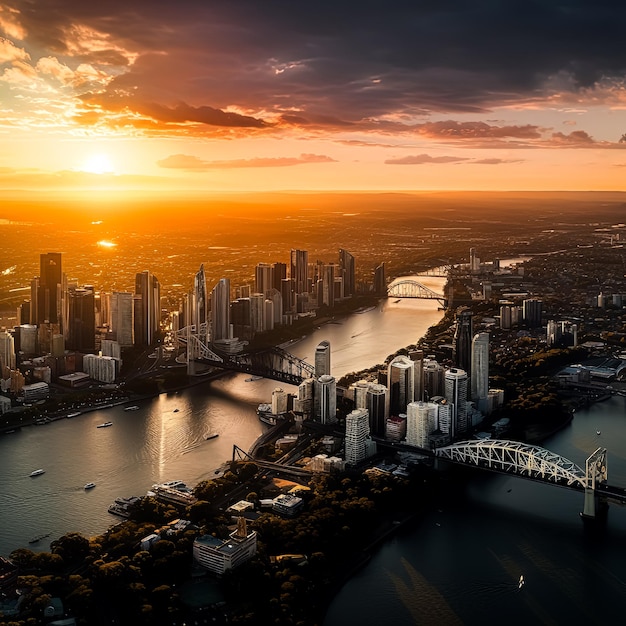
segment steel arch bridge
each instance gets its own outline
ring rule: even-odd
[[[604,462],[604,476],[590,476],[572,461],[541,447],[514,441],[491,440],[463,441],[434,450],[435,456],[452,462],[481,468],[566,487],[580,491],[587,489],[593,480],[594,486],[598,478],[606,480],[606,462]]]
[[[190,362],[195,361],[218,368],[246,373],[283,382],[289,384],[298,385],[305,379],[314,377],[314,366],[307,362],[277,347],[273,347],[262,351],[246,352],[231,354],[223,352],[205,339],[206,335],[202,331],[198,334],[194,325],[177,331],[177,337],[179,342],[186,345],[188,367]]]
[[[388,297],[405,298],[435,299],[445,304],[445,299],[443,295],[438,293],[418,282],[411,279],[406,279],[393,282],[388,286],[387,291]]]

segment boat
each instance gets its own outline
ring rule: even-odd
[[[248,378],[247,379],[246,377],[245,382],[251,382],[255,381],[260,380],[264,377],[260,376],[253,376]]]
[[[597,430],[596,433],[598,436],[602,433],[601,432],[600,430]]]
[[[84,485],[84,489],[87,490],[94,488],[97,485],[93,482],[89,482]]]
[[[219,435],[219,433],[209,433],[205,438],[206,440],[210,440],[218,437]]]
[[[70,413],[65,417],[69,418],[73,418],[82,414],[79,412],[73,412],[71,413]]]
[[[97,428],[103,428],[108,427],[113,425],[113,423],[109,421],[98,425],[97,424]]]
[[[41,535],[31,538],[28,543],[31,544],[36,543],[45,538],[49,537],[51,533],[49,533]]]
[[[179,412],[179,408],[174,408],[176,409],[173,409],[174,414],[175,413]]]
[[[133,405],[124,408],[124,411],[134,411],[139,409],[140,407],[137,405]]]
[[[30,473],[30,477],[33,477],[41,475],[45,473],[45,470],[43,469],[37,469]]]
[[[525,583],[524,577],[525,576],[521,575],[519,580],[518,587],[520,589],[522,588]]]

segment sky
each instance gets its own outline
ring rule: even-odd
[[[109,0],[102,2],[67,0],[0,0],[0,190],[169,190],[230,191],[304,190],[626,190],[626,4],[612,0],[400,0],[347,2],[280,0]]]

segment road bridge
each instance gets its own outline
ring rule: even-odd
[[[595,519],[600,506],[610,502],[626,506],[626,488],[607,485],[607,448],[598,448],[587,458],[584,470],[568,459],[541,447],[514,441],[486,439],[482,440],[462,441],[433,450],[436,457],[450,462],[546,483],[578,491],[584,493],[583,519]]]
[[[393,298],[404,298],[433,299],[438,300],[444,307],[447,306],[447,301],[443,294],[438,293],[419,282],[413,279],[401,279],[391,282],[387,289],[387,296]]]

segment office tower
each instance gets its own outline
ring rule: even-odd
[[[409,358],[414,362],[414,399],[418,401],[423,399],[424,386],[423,367],[423,358],[424,360],[423,350],[413,350],[409,352]]]
[[[374,436],[382,438],[385,434],[386,404],[387,406],[387,388],[381,384],[371,384],[366,395],[366,407],[368,411],[370,428],[370,433]]]
[[[318,378],[323,375],[331,375],[331,349],[329,341],[324,340],[317,345],[315,352],[315,376]]]
[[[264,331],[264,320],[265,298],[263,294],[259,293],[255,293],[250,296],[251,317],[250,322],[253,334],[260,333]]]
[[[557,346],[559,343],[561,332],[561,328],[559,324],[554,320],[548,320],[546,326],[546,342],[549,347]]]
[[[196,333],[202,341],[206,341],[208,333],[208,310],[207,293],[205,271],[202,263],[199,270],[195,275],[194,280],[193,300],[192,298],[191,322],[196,328]]]
[[[260,293],[266,296],[269,290],[273,288],[273,265],[266,263],[258,263],[255,268],[255,292]]]
[[[290,278],[286,278],[281,281],[281,295],[283,303],[283,313],[293,312],[295,307],[295,281]]]
[[[17,307],[16,311],[17,325],[24,323],[30,323],[31,302],[26,300],[19,305]]]
[[[385,268],[385,264],[383,261],[380,265],[375,268],[374,275],[374,294],[381,296],[385,296],[387,292],[387,281]]]
[[[248,340],[252,338],[251,317],[251,302],[250,298],[238,298],[231,303],[230,312],[233,329],[233,336]]]
[[[429,441],[429,435],[435,431],[438,427],[437,418],[438,409],[437,405],[432,402],[415,401],[408,404],[407,409],[407,421],[406,442],[410,445],[428,449],[430,448]]]
[[[213,342],[230,339],[230,280],[227,278],[222,278],[214,287],[211,294],[211,321],[210,325],[211,331],[211,341]]]
[[[31,324],[33,325],[38,323],[39,311],[39,300],[40,282],[39,277],[34,277],[30,282],[30,303],[29,318],[28,320],[24,319],[20,321],[20,324]]]
[[[363,408],[367,408],[367,394],[371,385],[371,383],[365,380],[360,380],[355,383],[351,387],[352,391],[354,394],[354,404],[356,409]]]
[[[339,266],[341,271],[341,275],[343,279],[343,297],[349,297],[355,294],[355,260],[353,255],[346,250],[340,248],[339,253]]]
[[[523,300],[522,307],[523,320],[529,328],[540,327],[542,322],[542,301],[538,299],[527,299]]]
[[[287,264],[280,262],[276,262],[272,264],[272,287],[280,292],[281,290],[282,280],[287,278]]]
[[[0,373],[4,367],[14,370],[16,366],[16,361],[15,344],[13,335],[5,330],[0,332]]]
[[[511,329],[512,323],[512,309],[511,304],[503,304],[500,308],[500,328],[507,330]]]
[[[452,405],[451,430],[450,434],[452,438],[463,438],[469,434],[469,426],[467,416],[467,374],[464,370],[457,368],[451,368],[445,372],[445,397],[448,403]]]
[[[471,398],[478,403],[487,398],[489,386],[489,333],[481,332],[475,335],[472,341],[471,374],[470,376]]]
[[[577,325],[571,322],[567,321],[563,321],[561,324],[561,341],[564,347],[574,347],[578,346]]]
[[[62,274],[61,253],[55,253],[52,252],[40,255],[40,272],[37,299],[37,323],[49,322],[52,323],[59,323],[61,314],[60,307],[62,283]]]
[[[160,302],[160,285],[158,279],[150,271],[146,270],[136,274],[135,281],[134,314],[134,341],[136,346],[145,347],[151,345],[155,338],[160,328],[160,315],[161,311]]]
[[[466,371],[470,371],[471,365],[471,344],[473,336],[472,319],[472,312],[468,309],[463,309],[456,314],[456,326],[454,339],[455,343],[455,362],[458,367]]]
[[[298,387],[298,395],[296,403],[296,411],[301,413],[306,417],[310,417],[313,410],[313,405],[315,389],[315,378],[310,378],[302,381],[302,382]]]
[[[134,343],[133,338],[133,294],[129,292],[112,292],[110,299],[111,330],[114,338],[122,348],[132,347]]]
[[[336,381],[334,377],[329,375],[323,375],[317,379],[315,391],[315,396],[318,400],[319,412],[319,419],[322,424],[331,424],[336,423],[337,419],[336,414]]]
[[[111,383],[115,382],[118,373],[119,363],[116,359],[109,356],[105,356],[92,354],[86,354],[83,358],[83,370],[94,380],[105,383]]]
[[[302,250],[292,249],[290,255],[290,277],[294,282],[295,293],[298,294],[308,292],[308,251]]]
[[[354,410],[346,416],[345,449],[345,459],[347,464],[352,465],[356,465],[366,459],[368,455],[369,418],[367,409],[362,408]]]
[[[470,248],[470,260],[469,267],[471,273],[475,273],[479,272],[480,268],[480,259],[476,256],[476,252],[475,248]]]
[[[389,363],[388,370],[389,410],[388,414],[391,416],[397,416],[402,413],[406,413],[406,408],[409,402],[414,401],[414,363],[407,356],[401,355],[396,357]]]
[[[392,442],[399,442],[405,439],[406,436],[407,420],[406,412],[399,415],[392,415],[387,418],[385,424],[385,440]]]
[[[283,306],[283,302],[281,294],[277,289],[271,288],[267,294],[266,293],[266,298],[272,302],[273,306],[272,313],[273,311],[273,316],[272,327],[282,324]]]
[[[274,329],[274,303],[272,299],[266,298],[264,302],[263,321],[263,331],[270,331]]]
[[[80,288],[73,288],[68,291],[68,301],[69,309],[67,333],[65,333],[66,341],[66,349],[86,353],[95,352],[95,305],[93,288],[90,286]]]
[[[428,400],[433,397],[442,395],[444,392],[444,384],[445,368],[433,358],[427,358],[423,360],[423,399]]]
[[[325,305],[333,308],[335,299],[335,265],[322,265],[320,269],[320,277],[317,282],[318,296],[317,302],[319,306]]]
[[[441,432],[441,433],[451,438],[452,426],[452,421],[453,417],[452,412],[453,407],[444,396],[435,396],[431,398],[431,402],[437,407],[437,427]]]
[[[288,393],[281,388],[278,387],[273,390],[271,400],[271,410],[273,415],[283,415],[287,413],[288,407]]]

